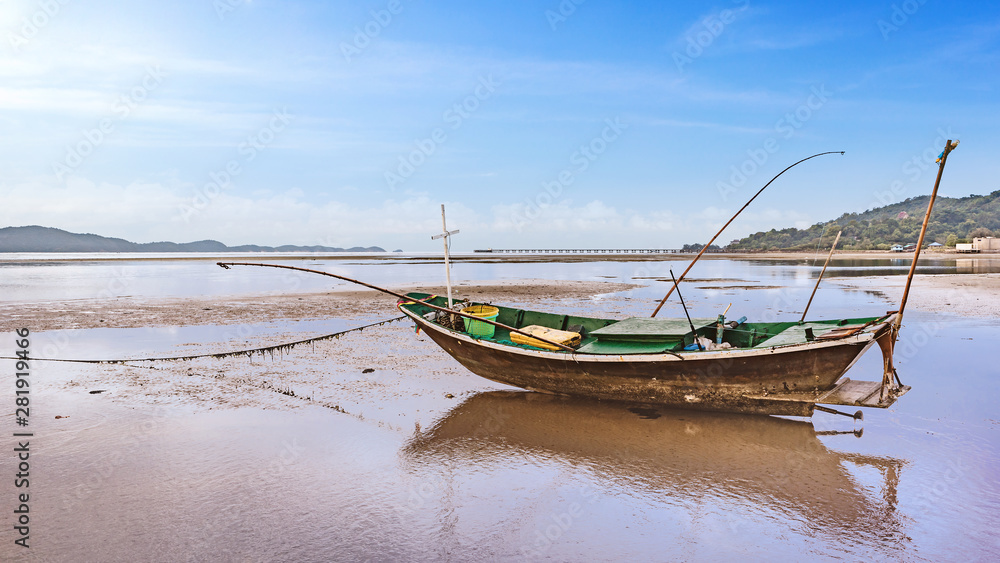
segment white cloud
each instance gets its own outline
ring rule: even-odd
[[[522,203],[506,205],[497,205],[492,208],[493,215],[492,230],[499,232],[563,232],[568,231],[580,233],[585,232],[617,230],[623,227],[627,222],[626,217],[614,208],[596,200],[575,208],[570,201],[563,200],[550,205],[529,205]]]
[[[39,178],[22,185],[0,185],[0,195],[7,203],[0,212],[0,226],[39,225],[124,238],[138,242],[167,240],[181,242],[213,238],[230,245],[243,244],[279,245],[284,244],[346,246],[377,244],[383,238],[429,237],[441,230],[440,203],[421,195],[402,200],[386,200],[367,207],[353,206],[335,200],[319,204],[308,202],[301,190],[293,189],[279,193],[251,196],[225,191],[208,198],[204,193],[195,201],[199,188],[180,182],[136,182],[126,185],[99,183],[71,175],[63,186],[49,178]],[[474,225],[480,222],[476,213],[460,203],[446,202],[449,222],[455,225]]]
[[[51,177],[41,177],[19,185],[0,184],[0,196],[7,203],[0,212],[0,226],[41,225],[144,242],[167,240],[181,243],[211,238],[229,244],[357,246],[362,245],[400,246],[410,250],[437,249],[429,237],[441,231],[440,202],[420,193],[363,204],[350,204],[336,200],[316,202],[301,190],[244,192],[224,190],[211,197],[201,187],[175,180],[148,181],[119,185],[70,176],[62,186]],[[686,215],[667,209],[622,210],[596,199],[579,205],[566,199],[551,205],[531,208],[522,203],[494,205],[484,213],[457,201],[446,202],[449,228],[462,229],[462,248],[485,246],[540,247],[557,244],[578,247],[640,246],[677,247],[685,243],[706,241],[731,217],[732,210],[710,207]],[[744,212],[719,240],[721,244],[749,233],[774,227],[808,227],[815,219],[801,212],[773,209]]]

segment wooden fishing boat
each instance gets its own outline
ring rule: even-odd
[[[896,312],[874,317],[804,322],[725,323],[724,319],[692,319],[696,331],[692,333],[686,319],[631,318],[620,320],[573,316],[499,306],[493,335],[481,336],[450,328],[452,316],[440,309],[447,306],[447,298],[421,293],[409,293],[397,306],[442,349],[475,374],[497,382],[529,390],[597,399],[659,404],[692,409],[747,413],[810,416],[818,404],[887,408],[910,387],[854,380],[841,377],[875,343],[890,351]],[[548,346],[543,342],[520,344],[510,338],[517,334],[499,325],[534,333],[538,327],[580,334],[580,343],[570,351]],[[695,334],[715,349],[693,350]]]
[[[959,142],[948,139],[938,160],[939,167],[898,311],[890,311],[883,316],[806,322],[806,311],[798,322],[746,323],[744,317],[727,328],[723,314],[716,319],[655,319],[657,313],[704,252],[752,201],[777,178],[798,164],[831,152],[819,153],[792,164],[769,181],[706,243],[653,311],[652,318],[602,319],[499,307],[488,331],[471,330],[472,335],[456,329],[449,272],[447,298],[417,293],[408,294],[398,305],[434,342],[472,372],[489,379],[525,389],[599,399],[653,403],[693,409],[761,414],[811,416],[816,409],[862,419],[861,410],[852,415],[822,405],[842,405],[887,408],[911,388],[902,384],[893,365],[893,352],[909,291],[946,161]],[[884,371],[880,382],[853,381],[843,376],[857,361],[876,342],[882,351]],[[441,207],[446,268],[448,260],[447,237],[459,231],[447,231]],[[814,294],[840,238],[839,232],[817,282]],[[477,320],[462,312],[463,325]],[[566,333],[574,337],[560,340]]]
[[[474,373],[491,380],[529,390],[597,399],[659,404],[700,410],[799,416],[811,416],[815,409],[862,419],[861,410],[852,415],[823,405],[839,405],[887,408],[911,388],[902,384],[893,365],[893,349],[947,157],[959,142],[948,139],[938,161],[939,167],[899,308],[881,316],[805,322],[809,304],[798,322],[746,322],[746,318],[727,324],[722,314],[716,319],[656,319],[656,314],[700,257],[733,220],[773,181],[795,165],[830,152],[816,154],[790,165],[764,186],[712,237],[660,301],[650,318],[610,319],[584,317],[473,303],[472,307],[496,309],[492,319],[465,309],[457,311],[453,308],[447,240],[459,230],[448,231],[442,204],[442,233],[431,238],[443,240],[448,297],[417,293],[402,294],[337,274],[291,266],[255,263],[217,263],[224,268],[236,265],[281,268],[319,274],[361,285],[400,298],[396,306],[446,352]],[[882,350],[884,371],[880,382],[850,380],[844,374],[876,342]],[[827,259],[827,266],[841,236],[839,232]],[[813,292],[813,296],[826,269],[825,264]],[[484,332],[476,323],[490,325]]]

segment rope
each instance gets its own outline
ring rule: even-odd
[[[348,333],[386,324],[408,318],[405,315],[330,334],[272,346],[228,352],[168,357],[129,359],[94,359],[27,358],[31,361],[38,361],[101,364],[120,364],[132,362],[171,361],[186,361],[199,358],[209,357],[218,359],[237,356],[246,356],[252,359],[254,354],[270,353],[273,359],[273,353],[277,350],[283,353],[290,350],[299,345],[329,339],[336,339]],[[23,358],[2,356],[0,359],[7,360],[18,360]]]

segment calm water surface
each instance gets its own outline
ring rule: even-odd
[[[389,561],[418,560],[583,561],[815,560],[992,561],[1000,554],[1000,370],[992,350],[1000,339],[1000,322],[910,311],[896,356],[900,377],[914,389],[889,410],[867,410],[865,423],[819,413],[811,421],[691,412],[556,398],[483,384],[483,391],[459,402],[432,400],[410,407],[430,413],[424,426],[402,429],[320,408],[279,411],[250,408],[218,411],[180,407],[136,409],[39,385],[37,439],[32,442],[32,550],[12,549],[9,484],[3,487],[5,520],[0,560],[93,561]],[[94,298],[114,279],[127,279],[125,295],[229,295],[330,287],[323,278],[290,281],[261,270],[227,272],[203,262],[4,265],[0,282],[5,302]],[[696,315],[711,316],[733,301],[733,313],[797,319],[822,263],[712,260],[699,264],[690,276],[716,282],[692,282],[685,296]],[[669,266],[678,274],[687,263],[596,262],[563,264],[456,263],[454,279],[497,280],[520,278],[615,280],[645,284],[641,289],[596,299],[590,306],[610,315],[648,314],[648,298],[661,297]],[[193,340],[225,345],[225,327],[70,331],[102,353],[167,352]],[[389,264],[360,260],[309,265],[387,285],[440,281],[440,264]],[[812,307],[821,317],[892,308],[895,298],[842,289],[832,283],[823,286]],[[836,276],[903,274],[908,264],[835,263]],[[74,367],[40,363],[33,371],[36,382],[72,379]],[[870,352],[851,371],[852,378],[879,377],[882,359]],[[930,266],[936,271],[993,271],[993,261],[965,264],[952,260]],[[342,326],[333,320],[307,329],[318,332]],[[55,414],[71,415],[72,425],[56,423]]]
[[[106,298],[111,297],[171,297],[281,293],[353,287],[346,282],[306,273],[264,268],[240,268],[225,270],[197,255],[182,255],[190,259],[161,260],[60,260],[44,255],[17,255],[18,259],[0,258],[0,298],[3,302]],[[554,280],[608,280],[632,283],[651,283],[659,287],[649,295],[661,293],[672,268],[678,277],[692,257],[680,256],[668,261],[644,262],[597,261],[559,263],[500,261],[464,255],[464,260],[453,263],[453,277],[457,283],[462,280],[497,280],[535,278]],[[441,261],[400,258],[388,260],[363,258],[331,260],[277,257],[266,262],[323,270],[391,288],[395,285],[441,284],[443,276]],[[719,259],[710,257],[699,262],[688,277],[699,279],[717,279],[765,283],[782,282],[811,287],[822,268],[825,255],[807,256],[797,260]],[[910,258],[861,260],[833,259],[825,276],[830,278],[881,275],[906,275],[910,265]],[[1000,257],[951,258],[922,258],[918,273],[1000,273]],[[246,261],[250,258],[236,256],[225,258],[231,261]]]

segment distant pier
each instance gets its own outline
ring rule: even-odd
[[[674,254],[690,252],[679,249],[494,249],[477,249],[473,252],[480,253],[505,254]]]

